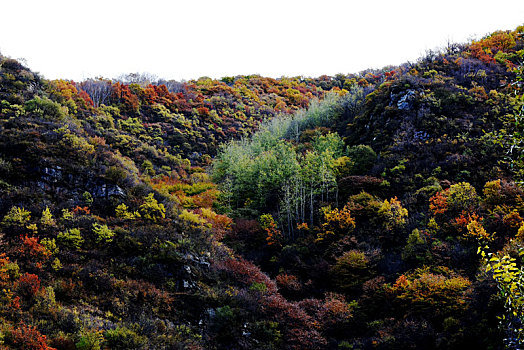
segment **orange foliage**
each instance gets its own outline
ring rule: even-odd
[[[85,207],[76,206],[76,207],[72,209],[72,213],[76,216],[81,215],[88,215],[90,214],[90,210],[87,206]]]
[[[37,275],[33,274],[25,273],[19,279],[18,283],[18,287],[20,290],[21,295],[31,298],[32,297],[40,290],[40,281]]]
[[[512,33],[506,32],[496,32],[488,37],[472,43],[469,48],[472,56],[481,60],[486,63],[495,63],[496,61],[494,57],[497,52],[502,51],[506,52],[513,48],[516,44],[515,38]]]
[[[444,196],[441,192],[437,192],[435,195],[430,198],[430,209],[433,213],[434,215],[441,214],[445,213],[446,212],[448,208],[448,204],[446,196]]]
[[[89,138],[90,143],[94,145],[101,146],[105,146],[106,144],[106,139],[103,137],[98,136],[94,136],[94,137]]]
[[[20,302],[20,298],[21,297],[17,296],[11,299],[9,304],[8,307],[13,310],[20,310],[21,307]]]
[[[214,202],[215,202],[220,191],[219,191],[215,189],[210,189],[200,194],[193,196],[193,203],[196,207],[205,208],[211,208]]]
[[[343,230],[351,229],[355,227],[355,219],[351,217],[350,211],[347,205],[341,210],[337,208],[330,211],[325,211],[324,213],[325,225],[335,226],[340,229]]]
[[[318,316],[322,319],[324,324],[329,323],[333,323],[337,320],[346,320],[350,318],[352,314],[351,309],[347,303],[342,295],[335,293],[327,293],[325,299],[322,311]]]
[[[332,210],[328,207],[323,209],[324,217],[324,223],[322,223],[322,231],[317,236],[317,241],[322,241],[329,236],[333,236],[336,234],[346,234],[352,231],[355,227],[355,219],[351,216],[351,212],[347,203],[340,211],[338,208]]]
[[[212,231],[216,239],[221,240],[227,232],[231,229],[232,219],[225,215],[221,215],[216,213],[212,210],[207,208],[200,208],[196,210],[195,209],[195,213],[199,215],[205,219],[211,226]]]
[[[476,220],[472,220],[467,226],[467,231],[466,236],[475,238],[478,240],[485,241],[485,240],[489,241],[493,240],[493,236],[490,234],[485,230],[480,222]]]
[[[30,237],[26,235],[20,237],[22,241],[22,245],[19,250],[22,253],[31,258],[45,259],[51,255],[51,253],[48,249],[38,242],[38,237]]]
[[[171,311],[173,308],[173,297],[166,291],[158,288],[152,283],[142,280],[112,280],[113,286],[128,298],[132,298],[138,302],[147,303],[156,307],[161,307],[165,311]]]
[[[208,116],[209,114],[209,109],[206,107],[198,107],[197,110],[198,113],[203,116]]]
[[[20,349],[29,350],[57,350],[47,345],[47,340],[46,336],[41,334],[36,328],[32,326],[28,326],[23,323],[21,323],[19,327],[13,330],[11,333],[13,345]]]
[[[294,291],[298,291],[302,288],[301,284],[296,276],[283,273],[276,276],[276,281],[279,287],[282,288],[286,290]]]
[[[74,95],[78,93],[78,91],[76,87],[71,83],[67,81],[63,80],[56,80],[49,83],[52,85],[53,91],[54,94],[58,94],[65,98],[66,99],[72,99]]]
[[[404,274],[400,276],[399,276],[396,281],[393,287],[393,290],[405,289],[409,284],[409,281],[405,275]]]
[[[275,282],[270,279],[266,274],[261,271],[259,267],[248,261],[241,258],[233,259],[231,258],[224,261],[219,261],[215,262],[215,267],[234,276],[235,280],[247,286],[250,286],[254,283],[265,284],[268,293],[277,293],[277,288]]]
[[[88,94],[88,93],[83,90],[81,90],[78,95],[79,95],[80,98],[85,101],[85,103],[89,106],[94,106],[94,104],[91,98]]]
[[[398,278],[393,286],[389,288],[388,292],[396,296],[398,302],[402,304],[408,303],[402,307],[407,308],[413,313],[422,312],[431,312],[438,314],[461,311],[467,309],[467,291],[471,283],[468,279],[459,275],[444,267],[440,267],[441,272],[430,272],[428,268],[417,269],[412,273],[408,275],[402,275]]]
[[[170,105],[175,98],[174,94],[170,93],[167,89],[165,85],[155,85],[149,84],[143,91],[144,98],[150,105],[157,104],[163,104]]]
[[[273,227],[266,229],[267,235],[267,236],[266,240],[268,245],[278,245],[282,235],[280,231]]]
[[[306,223],[301,223],[297,224],[297,229],[301,231],[305,231],[309,230],[308,224]]]
[[[5,253],[1,253],[0,256],[0,282],[4,282],[9,280],[10,277],[8,268],[11,263],[9,259],[9,257],[7,257]]]
[[[128,85],[123,84],[118,82],[112,86],[113,90],[113,97],[122,101],[124,109],[128,112],[133,113],[137,113],[139,109],[140,104],[138,96],[131,91]]]
[[[466,229],[469,223],[473,222],[471,221],[476,221],[480,222],[484,219],[479,217],[476,213],[470,214],[463,211],[459,217],[455,218],[453,222],[451,223],[460,231],[462,231]]]
[[[279,245],[282,237],[282,233],[277,229],[277,226],[273,218],[270,214],[265,214],[260,217],[261,227],[266,231],[267,235],[266,240],[268,245]]]
[[[32,267],[37,269],[41,269],[43,265],[48,259],[52,253],[48,249],[38,242],[38,237],[20,236],[22,242],[21,246],[16,250],[26,262],[27,261],[28,265]]]
[[[174,194],[178,199],[183,208],[211,208],[214,202],[215,202],[220,191],[213,189],[209,189],[197,195],[190,196],[186,195],[183,191],[176,191]]]
[[[79,91],[76,87],[74,82],[71,82],[63,80],[55,80],[50,82],[50,87],[52,96],[57,97],[66,101],[73,101],[76,105],[80,105],[80,107],[88,109],[94,105],[92,100],[88,94],[83,90]]]
[[[156,178],[157,177],[150,179],[150,183],[154,189],[159,190],[164,187],[171,186],[182,183],[179,179],[178,177],[163,175],[163,176]]]
[[[520,227],[523,221],[523,219],[520,215],[517,210],[514,210],[507,214],[503,217],[503,224],[511,228],[516,228]]]
[[[386,80],[393,80],[397,74],[398,72],[395,70],[391,70],[393,71],[385,72],[384,74],[386,78]]]

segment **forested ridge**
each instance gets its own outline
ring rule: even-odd
[[[130,74],[117,79],[47,80],[16,60],[0,54],[0,343],[0,349],[402,349],[520,348],[524,342],[524,273],[522,269],[524,251],[523,132],[524,26],[514,30],[494,32],[478,40],[431,51],[415,62],[357,73],[315,78],[239,76],[181,82],[158,79],[146,74]]]

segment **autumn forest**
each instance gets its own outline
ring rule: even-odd
[[[524,25],[512,30],[494,32],[480,39],[427,52],[415,62],[335,76],[268,78],[256,75],[176,81],[133,72],[115,79],[47,80],[20,61],[0,54],[0,349],[57,350],[160,349],[521,349],[524,339]]]

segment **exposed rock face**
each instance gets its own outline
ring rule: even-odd
[[[397,100],[397,101],[396,105],[399,110],[409,110],[413,108],[413,102],[415,101],[416,97],[416,92],[417,91],[409,89],[411,90],[407,90],[404,94],[391,96],[393,101]]]
[[[123,189],[119,186],[115,184],[109,183],[105,180],[100,178],[89,178],[86,180],[85,176],[80,176],[64,172],[63,168],[57,165],[53,167],[45,167],[39,169],[40,174],[40,178],[36,183],[37,187],[44,191],[48,191],[52,189],[57,193],[71,192],[77,195],[87,191],[95,198],[103,198],[107,199],[111,197],[115,197],[124,198],[126,195]],[[94,174],[90,175],[94,177]]]
[[[105,183],[103,183],[96,185],[88,185],[88,191],[96,198],[108,198],[113,196],[116,197],[125,197],[125,194],[122,188],[117,185]]]
[[[62,168],[59,166],[54,167],[56,168],[45,167],[43,170],[42,180],[43,180],[49,183],[55,183],[61,180],[62,180],[63,176]]]

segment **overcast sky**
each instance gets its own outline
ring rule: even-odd
[[[337,73],[355,73],[368,68],[377,68],[416,60],[428,49],[445,46],[447,42],[463,42],[473,37],[479,37],[498,29],[512,29],[524,23],[524,0],[442,0],[438,1],[318,0],[313,1],[301,0],[195,0],[191,1],[145,0],[94,0],[86,1],[64,0],[0,0],[0,53],[13,58],[24,58],[31,69],[50,79],[60,78],[77,80],[97,76],[112,78],[124,73],[137,72],[148,72],[167,79],[193,79],[203,76],[216,78],[242,74],[258,74],[272,77],[333,75]]]

